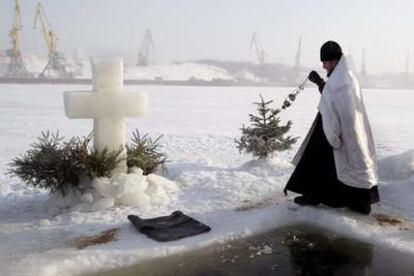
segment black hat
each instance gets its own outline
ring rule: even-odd
[[[343,55],[342,50],[340,46],[337,42],[333,41],[326,41],[322,46],[320,50],[320,57],[321,61],[339,60],[342,56]]]

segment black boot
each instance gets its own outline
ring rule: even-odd
[[[348,205],[348,208],[353,211],[356,212],[366,215],[370,214],[371,210],[371,204],[369,203],[353,203]]]
[[[309,205],[312,206],[316,206],[320,204],[321,203],[317,200],[306,196],[299,196],[295,198],[294,197],[294,202],[299,205],[305,206]]]

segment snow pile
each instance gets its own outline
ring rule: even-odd
[[[236,80],[226,69],[211,65],[195,63],[192,63],[171,64],[163,64],[149,65],[144,67],[132,65],[124,65],[124,78],[130,80],[159,80],[178,81],[201,80],[205,81],[224,80]],[[64,61],[68,72],[72,73],[74,78],[87,79],[91,79],[91,69],[89,59],[81,58],[74,59],[68,58]],[[47,62],[47,57],[42,57],[31,54],[26,54],[24,57],[25,64],[28,71],[36,76],[42,72]],[[7,70],[10,60],[8,57],[0,57],[0,74],[4,74]],[[251,80],[255,79],[255,76],[248,72],[244,72],[242,78],[245,79]]]
[[[4,181],[1,181],[0,186],[0,196],[4,196],[10,193],[11,191],[10,186],[4,183],[2,182]]]
[[[26,67],[26,68],[28,71],[36,76],[42,72],[46,65],[48,60],[47,61],[47,57],[43,57],[37,56],[33,54],[27,54],[25,55],[24,56],[24,60]]]
[[[275,173],[275,171],[278,171],[287,169],[289,170],[293,168],[291,162],[285,159],[279,157],[273,156],[270,157],[266,159],[255,159],[248,161],[241,165],[240,169],[257,175],[267,176],[267,172],[270,172]],[[285,156],[287,155],[284,153],[278,153],[278,155]]]
[[[164,80],[171,81],[178,81],[201,80],[207,81],[218,80],[233,80],[233,77],[224,69],[215,66],[195,63],[184,63],[180,64],[162,64],[143,66],[128,65],[124,63],[124,78],[130,80],[156,80],[160,81]],[[91,71],[89,59],[78,59],[76,60],[67,60],[67,69],[72,72],[76,78],[82,78],[86,79],[91,78]]]
[[[233,74],[234,76],[237,80],[246,81],[260,82],[262,80],[258,76],[252,73],[246,69],[241,69]]]
[[[66,61],[66,67],[68,71],[73,73],[73,77],[76,78],[84,79],[88,79],[92,78],[92,71],[90,61],[89,59],[70,59]]]
[[[119,205],[136,207],[136,211],[144,212],[156,205],[168,204],[174,197],[180,188],[173,182],[161,176],[153,174],[144,176],[142,169],[134,168],[132,172],[128,174],[124,173],[118,173],[110,178],[102,177],[94,178],[91,184],[92,188],[87,189],[81,196],[82,203],[77,205],[74,209],[79,210],[102,211]]]
[[[2,75],[7,72],[9,61],[10,59],[8,57],[4,56],[0,56],[0,74]]]
[[[400,154],[392,155],[378,161],[378,165],[379,169],[379,177],[386,180],[399,180],[408,179],[414,176],[414,150],[410,150]]]
[[[184,81],[193,80],[202,80],[206,81],[221,80],[234,80],[227,70],[215,66],[203,64],[191,63],[183,63],[181,64],[157,65],[151,65],[144,67],[128,67],[124,68],[124,73],[125,79],[154,80]]]
[[[86,78],[91,77],[89,61],[88,59],[68,59],[64,61],[66,65],[66,70],[74,75],[75,78]],[[40,56],[32,54],[25,54],[23,58],[27,71],[31,73],[36,77],[43,71],[48,61],[48,57],[44,56]],[[2,75],[6,72],[10,62],[10,57],[0,57],[0,75]]]

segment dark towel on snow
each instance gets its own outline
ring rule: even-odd
[[[137,230],[146,235],[150,238],[159,241],[169,241],[176,240],[210,231],[211,229],[210,227],[184,214],[180,211],[174,211],[171,215],[149,219],[141,219],[140,217],[133,215],[128,216],[129,221],[134,225]]]

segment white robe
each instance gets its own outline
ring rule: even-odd
[[[378,181],[376,157],[375,149],[372,134],[363,101],[362,93],[354,73],[351,69],[348,57],[343,56],[335,68],[325,85],[318,108],[322,116],[323,128],[326,137],[329,143],[333,148],[337,176],[340,181],[347,185],[358,188],[368,189],[376,185]],[[301,157],[313,130],[313,125],[293,161],[296,164]]]

